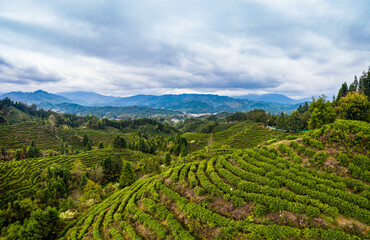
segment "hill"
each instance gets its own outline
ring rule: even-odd
[[[72,102],[72,101],[64,97],[41,90],[37,90],[39,91],[31,92],[12,92],[1,95],[0,98],[2,99],[7,97],[14,101],[22,102],[25,103],[30,104],[34,104],[38,105],[42,103],[46,103],[55,104],[67,102]]]
[[[370,140],[370,124],[362,121],[339,120],[308,132],[276,131],[266,127],[263,123],[226,121],[228,115],[220,116],[211,115],[200,118],[189,118],[176,127],[147,118],[115,121],[88,116],[78,116],[41,110],[8,100],[1,101],[2,113],[10,114],[21,123],[4,123],[0,125],[0,226],[1,236],[11,239],[41,236],[56,239],[279,239],[365,239],[370,237]],[[128,174],[125,169],[131,169],[130,179],[134,182],[131,186],[120,181]],[[86,107],[94,110],[102,107]],[[33,230],[43,228],[42,233]]]
[[[70,103],[62,103],[60,104],[39,104],[39,107],[47,110],[51,110],[55,111],[59,113],[66,113],[75,114],[81,116],[93,115],[99,118],[127,119],[134,118],[138,118],[149,117],[153,118],[158,117],[169,117],[177,115],[182,115],[182,112],[163,109],[156,109],[148,107],[131,106],[125,107],[118,107],[110,106],[100,107],[84,106],[76,104]]]
[[[251,239],[255,238],[272,239],[359,239],[369,235],[370,213],[370,189],[367,182],[337,173],[321,171],[324,166],[331,162],[330,157],[323,161],[320,157],[322,153],[332,156],[333,143],[346,145],[354,135],[361,133],[361,141],[368,142],[368,123],[339,121],[303,138],[308,140],[287,141],[279,142],[274,144],[251,149],[235,149],[215,148],[195,152],[165,170],[162,174],[137,180],[132,186],[115,192],[103,202],[94,206],[68,225],[58,236],[64,239],[73,238],[116,239],[161,239],[165,238],[184,239]],[[356,157],[369,151],[370,146],[366,145],[355,151],[348,161],[354,165]],[[327,141],[338,133],[344,137],[331,142]],[[324,139],[324,148],[319,143],[315,137]],[[303,155],[310,155],[308,162]]]
[[[112,105],[113,102],[119,99],[119,97],[107,96],[99,94],[94,92],[77,91],[75,92],[62,92],[56,93],[59,95],[71,100],[72,101],[80,105],[89,106],[108,106]],[[136,105],[138,104],[134,104],[132,105]]]
[[[156,108],[161,108],[179,111],[187,113],[212,113],[226,111],[226,112],[249,111],[256,108],[260,108],[264,109],[268,112],[274,113],[287,112],[291,112],[299,106],[286,104],[277,104],[260,102],[248,100],[236,99],[224,96],[205,94],[182,94],[178,95],[147,96],[143,95],[120,99],[115,102],[115,104],[124,106],[133,102],[140,106],[146,106]]]
[[[257,101],[268,102],[275,103],[294,104],[302,103],[311,101],[311,98],[307,98],[299,99],[296,100],[286,96],[282,94],[249,94],[247,95],[237,96],[234,98],[247,99]]]
[[[40,90],[33,93],[13,92],[2,95],[3,98],[8,97],[16,101],[21,101],[30,104],[37,104],[39,108],[51,109],[55,109],[59,111],[84,115],[87,110],[100,112],[98,110],[85,107],[86,106],[105,106],[105,113],[115,111],[114,107],[122,107],[135,106],[148,107],[156,109],[163,109],[185,113],[203,113],[232,112],[241,111],[246,112],[258,108],[264,109],[268,112],[276,114],[280,114],[281,112],[290,113],[299,106],[295,104],[272,103],[242,99],[237,99],[229,97],[207,94],[188,94],[155,96],[151,95],[138,95],[125,98],[106,96],[90,92],[67,92],[61,93],[63,96],[52,94]],[[105,117],[104,113],[96,113]]]

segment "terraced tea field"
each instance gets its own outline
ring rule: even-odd
[[[159,176],[139,180],[129,187],[116,192],[100,204],[93,207],[67,226],[58,236],[62,239],[175,239],[243,239],[256,238],[279,239],[360,239],[369,233],[370,216],[369,191],[370,187],[362,181],[308,169],[285,158],[273,148],[263,148],[239,150],[233,153],[173,166]],[[360,232],[343,231],[343,222],[355,223]]]
[[[37,123],[37,122],[30,121],[28,122],[24,122],[11,125],[0,125],[0,146],[4,146],[7,149],[18,149],[24,146],[28,146],[33,139],[37,146],[41,149],[56,149],[59,145],[59,140],[57,137],[53,136],[47,132],[44,126]]]
[[[0,161],[0,193],[2,197],[0,199],[0,206],[2,206],[20,195],[24,197],[34,197],[37,190],[41,189],[40,185],[42,172],[46,171],[47,167],[55,165],[66,166],[71,169],[73,164],[77,161],[81,162],[85,168],[93,168],[98,162],[102,162],[108,155],[119,154],[122,160],[130,161],[134,163],[134,167],[141,161],[153,157],[149,154],[143,153],[139,151],[135,151],[127,149],[116,149],[108,148],[106,149],[98,149],[74,155],[57,155],[59,156],[41,158],[27,159],[16,161]]]

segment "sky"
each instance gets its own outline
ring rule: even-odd
[[[202,93],[235,96],[253,93],[281,93],[296,99],[324,94],[330,97],[336,93],[343,82],[351,83],[355,75],[359,75],[370,66],[370,0],[232,0],[227,1],[211,0],[118,0],[65,0],[61,1],[35,0],[0,0],[0,92],[45,90],[53,93],[71,91],[94,91],[105,95],[128,96],[139,94],[163,94]]]

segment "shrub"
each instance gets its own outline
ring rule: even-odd
[[[296,155],[295,155],[293,159],[294,162],[298,164],[301,164],[302,162],[302,158],[300,156]]]
[[[205,192],[206,192],[204,188],[197,186],[194,188],[194,191],[197,196],[201,196],[205,194]]]
[[[305,155],[309,157],[313,157],[315,155],[315,151],[311,149],[307,148],[306,148],[304,152]]]
[[[306,148],[304,145],[298,145],[297,148],[297,153],[300,154],[305,152]]]
[[[313,158],[316,165],[320,167],[324,166],[325,161],[326,161],[328,156],[327,155],[325,152],[321,151],[320,151],[316,153]]]
[[[353,164],[365,170],[370,170],[370,161],[369,157],[362,155],[358,155],[354,156],[354,157],[352,161]]]
[[[345,153],[341,152],[336,156],[338,157],[336,157],[340,164],[344,166],[348,166],[349,162],[348,161],[348,155]]]
[[[253,212],[255,216],[259,217],[263,216],[267,213],[267,209],[268,210],[266,206],[261,204],[256,204],[253,209]]]
[[[303,136],[302,139],[303,143],[306,145],[310,145],[310,138],[307,136]]]
[[[298,146],[299,145],[297,141],[291,141],[289,146],[295,148],[295,150]]]

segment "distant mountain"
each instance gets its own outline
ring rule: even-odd
[[[31,92],[19,92],[21,91],[16,92],[12,92],[1,95],[0,98],[2,99],[6,97],[10,98],[11,100],[23,102],[29,104],[34,104],[38,105],[42,103],[46,103],[57,104],[67,102],[72,102],[72,101],[64,97],[41,90],[37,90],[39,91]]]
[[[213,113],[225,111],[229,112],[244,111],[249,111],[256,108],[262,108],[269,112],[277,114],[281,112],[291,112],[297,108],[297,106],[290,104],[284,104],[261,102],[244,99],[237,99],[229,97],[207,94],[181,94],[179,95],[164,95],[158,96],[144,95],[140,95],[126,98],[122,98],[114,102],[113,105],[124,106],[134,103],[139,106],[145,106],[155,108],[160,108],[179,111],[186,113]]]
[[[90,114],[95,116],[99,118],[103,118],[126,119],[131,118],[154,117],[167,117],[175,115],[182,115],[182,113],[178,111],[174,111],[163,109],[155,109],[147,107],[140,107],[136,106],[122,107],[107,106],[103,107],[88,106],[84,106],[72,103],[63,103],[54,105],[47,103],[45,104],[40,104],[39,107],[47,110],[51,110],[55,111],[59,113],[69,113],[79,115],[86,116]]]
[[[8,97],[16,101],[21,101],[30,104],[35,104],[44,109],[54,109],[61,112],[66,112],[84,115],[89,111],[97,116],[106,116],[106,113],[110,112],[109,116],[116,117],[120,116],[120,113],[115,114],[111,111],[123,111],[117,107],[126,107],[133,106],[146,107],[154,109],[177,111],[184,113],[202,113],[231,112],[242,111],[246,112],[257,108],[261,108],[271,113],[278,114],[281,112],[289,113],[297,108],[296,102],[290,103],[273,103],[271,99],[277,99],[276,95],[269,98],[266,96],[260,101],[245,99],[240,99],[223,96],[207,94],[195,94],[163,95],[159,96],[149,95],[139,95],[128,97],[118,97],[106,96],[92,92],[66,92],[56,95],[40,90],[32,93],[18,92],[13,92],[2,95],[0,98]],[[281,95],[280,98],[286,101],[287,96]],[[104,109],[100,108],[91,108],[94,107],[105,107]],[[126,109],[123,114],[127,113],[128,109]]]
[[[75,103],[82,105],[89,106],[103,106],[112,105],[112,103],[121,98],[119,97],[107,96],[99,94],[94,92],[77,91],[75,92],[62,92],[56,93],[59,95],[71,100]]]
[[[296,100],[288,97],[282,94],[259,94],[261,95],[255,94],[247,94],[249,95],[245,95],[234,97],[236,98],[243,99],[247,99],[257,101],[268,102],[275,103],[294,104],[299,103],[310,102],[311,100],[311,98],[304,98]]]

